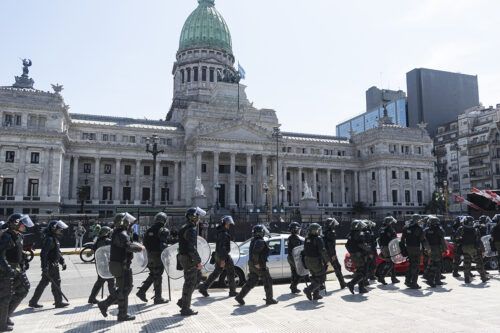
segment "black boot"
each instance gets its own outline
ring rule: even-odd
[[[238,294],[235,298],[236,301],[241,305],[245,305],[245,301],[244,301],[243,297],[240,297],[242,296]]]
[[[117,318],[117,319],[119,322],[128,321],[132,321],[136,319],[136,317],[128,314],[125,315]]]
[[[307,287],[303,290],[308,300],[312,300],[313,299],[312,294],[312,293],[309,287]]]
[[[143,289],[139,288],[138,292],[136,294],[137,297],[142,301],[146,303],[148,302],[148,299],[147,299],[145,291]]]
[[[64,308],[70,305],[69,304],[69,303],[64,302],[60,301],[62,302],[55,303],[55,308]]]
[[[169,302],[169,300],[167,300],[161,297],[162,296],[157,297],[155,296],[154,300],[154,304],[165,304]]]
[[[205,297],[209,297],[209,294],[207,290],[203,284],[198,288],[198,291]]]
[[[273,305],[278,303],[278,301],[273,298],[269,298],[271,299],[266,299],[266,305]]]
[[[358,287],[360,295],[361,294],[368,293],[368,291],[364,286],[360,284]]]
[[[377,280],[377,281],[383,285],[387,285],[387,283],[386,283],[384,278],[380,276],[379,276]]]
[[[101,313],[104,317],[106,317],[108,316],[107,311],[108,307],[107,302],[103,301],[99,302],[98,303],[98,307]]]
[[[181,316],[189,316],[196,315],[199,313],[196,311],[191,310],[193,309],[188,308],[186,309],[182,309],[180,312]]]

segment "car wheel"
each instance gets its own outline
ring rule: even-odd
[[[498,263],[497,258],[493,257],[491,258],[489,258],[488,263],[489,269],[492,270],[497,270],[499,266]]]
[[[243,286],[246,280],[243,272],[240,268],[236,267],[235,268],[235,283],[237,287],[239,287]],[[218,282],[219,282],[219,286],[223,288],[228,288],[229,284],[226,271],[224,271],[220,276]]]
[[[453,270],[453,264],[452,260],[447,258],[448,259],[444,259],[442,268],[442,272],[445,273],[451,273]]]
[[[80,257],[83,262],[88,263],[94,261],[95,257],[94,258],[95,253],[94,252],[93,247],[84,247],[80,252]]]

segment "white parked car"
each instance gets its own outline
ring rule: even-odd
[[[287,241],[290,234],[271,234],[270,236],[264,238],[267,242],[270,249],[267,265],[273,280],[286,279],[291,278],[291,272],[289,264],[287,260],[288,252],[288,246]],[[237,257],[232,259],[235,261],[236,286],[241,286],[243,285],[249,272],[248,264],[249,258],[249,250],[251,239],[239,244],[240,250],[240,258],[236,264]],[[227,282],[226,273],[224,271],[220,276],[219,281],[220,285],[227,286]],[[300,237],[302,241],[304,241],[304,237]]]

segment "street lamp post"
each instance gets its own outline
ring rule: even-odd
[[[276,141],[276,193],[278,197],[277,199],[276,206],[278,206],[279,202],[280,185],[279,184],[280,179],[279,178],[279,141],[283,136],[279,128],[280,127],[273,127],[273,131],[272,136]]]
[[[268,209],[268,193],[269,187],[267,183],[263,183],[262,187],[265,193],[265,206],[267,212]]]
[[[215,209],[216,207],[216,213],[219,209],[219,204],[220,206],[219,199],[219,191],[221,187],[222,186],[218,183],[217,182],[214,186],[214,188],[216,191],[216,204]]]
[[[285,188],[282,183],[281,185],[280,183],[279,188],[279,189],[281,193],[281,209],[285,208],[284,207],[284,194]]]
[[[155,133],[151,138],[146,138],[146,152],[152,154],[153,158],[153,170],[152,191],[152,207],[156,206],[155,205],[156,175],[156,165],[157,155],[165,152],[163,151],[165,150],[159,150],[158,147],[158,137]]]

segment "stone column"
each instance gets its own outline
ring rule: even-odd
[[[213,205],[215,206],[217,203],[218,197],[217,193],[218,189],[215,189],[215,185],[219,183],[219,161],[220,153],[214,151],[213,154],[213,185],[214,185],[212,189],[213,191]]]
[[[25,147],[19,147],[19,171],[16,177],[16,189],[15,196],[23,197],[26,192],[26,186],[27,182],[26,178],[26,158],[27,148]]]
[[[354,171],[353,176],[354,174],[354,203],[360,201],[359,197],[358,180],[359,173],[358,171]]]
[[[343,169],[341,169],[341,184],[340,182],[341,190],[341,201],[342,207],[344,207],[346,203],[345,196],[345,170]]]
[[[326,170],[327,186],[327,199],[326,201],[329,207],[332,203],[332,197],[331,192],[332,194],[331,179],[331,169],[327,168]]]
[[[404,206],[406,202],[406,200],[405,202],[404,187],[404,180],[405,182],[404,173],[404,169],[400,168],[399,170],[400,178],[399,176],[400,182],[399,190],[400,194],[399,196],[399,200]]]
[[[181,162],[175,161],[174,164],[174,169],[173,182],[174,180],[173,189],[173,200],[172,200],[174,204],[179,200],[179,163]]]
[[[135,171],[135,187],[134,196],[135,204],[140,204],[141,199],[141,192],[140,194],[141,184],[141,160],[136,160]]]
[[[266,196],[262,187],[264,183],[267,183],[267,156],[263,155],[262,156],[262,178],[259,190],[259,191],[264,194],[260,197],[262,197],[262,206],[264,206],[266,202]]]
[[[314,197],[317,201],[320,201],[317,203],[321,203],[321,202],[317,197],[317,170],[318,169],[314,168],[312,170],[312,193]]]
[[[235,201],[235,162],[236,154],[234,153],[230,153],[230,171],[229,198],[229,208],[235,208],[237,205]]]
[[[388,201],[388,199],[387,174],[385,168],[380,168],[379,170],[378,191],[379,193],[380,191],[379,201],[381,205],[386,205]]]
[[[251,171],[252,155],[247,153],[246,158],[246,207],[249,208],[253,208],[252,197],[251,198],[252,193],[251,188],[252,181],[251,180]]]
[[[412,170],[410,170],[410,174],[411,190],[411,202],[418,206],[417,196],[416,191],[416,171]]]
[[[115,186],[114,193],[114,200],[116,201],[120,201],[120,190],[121,184],[120,180],[121,176],[121,159],[117,158],[116,160],[115,158],[115,183],[114,188]]]
[[[155,204],[161,200],[161,188],[160,184],[161,170],[161,160],[157,160],[155,166],[152,166],[156,168],[155,190]]]
[[[303,182],[302,177],[303,169],[304,168],[300,167],[298,169],[298,201],[299,203],[302,198],[303,186]]]
[[[72,199],[74,200],[78,200],[78,192],[77,188],[78,184],[79,162],[79,157],[77,156],[73,156],[73,165],[72,184],[72,194],[73,192]]]
[[[44,162],[44,175],[46,179],[46,184],[43,184],[43,188],[44,188],[46,196],[48,197],[52,196],[51,195],[52,175],[51,170],[53,170],[53,148],[49,148],[51,149],[45,149],[44,152],[45,161]]]
[[[288,191],[287,174],[287,168],[284,164],[283,169],[283,185],[285,189],[283,193],[283,197],[282,199],[285,207],[289,206],[288,205],[288,197],[287,195]]]
[[[97,200],[101,199],[99,197],[99,189],[100,169],[100,157],[96,157],[95,159],[94,176],[94,191],[93,200],[99,201]]]
[[[196,152],[196,156],[195,167],[196,167],[195,174],[195,178],[200,178],[201,180],[201,172],[202,156],[202,152]]]

